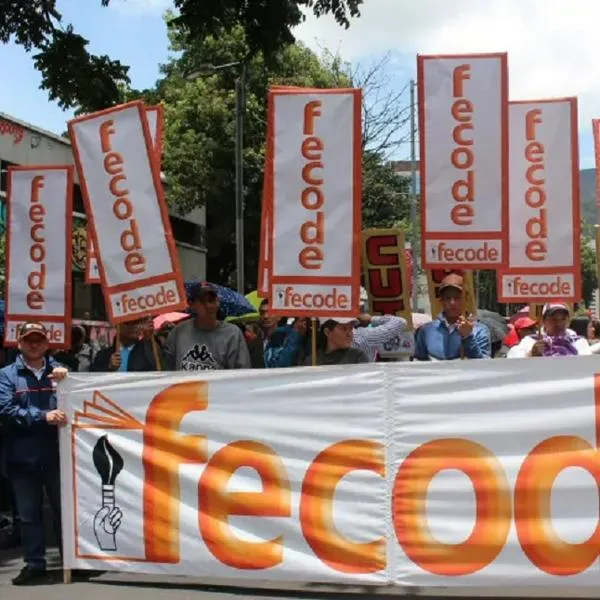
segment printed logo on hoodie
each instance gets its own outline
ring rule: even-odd
[[[194,371],[215,370],[218,368],[218,364],[213,355],[208,348],[206,344],[195,344],[192,348],[188,349],[186,353],[183,355],[181,363],[181,369],[184,371]]]

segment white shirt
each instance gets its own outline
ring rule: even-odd
[[[535,336],[526,336],[519,344],[511,348],[508,352],[506,358],[512,359],[513,358],[523,358],[531,356],[531,351],[536,342],[540,340]],[[591,355],[592,351],[587,340],[583,338],[580,338],[573,343],[579,355]]]
[[[44,358],[44,363],[40,369],[36,369],[24,361],[26,367],[33,373],[36,378],[40,381],[46,369],[46,361]]]

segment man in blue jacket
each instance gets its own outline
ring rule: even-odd
[[[443,311],[436,319],[420,328],[416,336],[415,349],[415,359],[423,361],[431,360],[480,359],[491,359],[491,337],[488,328],[483,324],[475,322],[471,316],[465,316],[465,303],[463,278],[456,274],[450,274],[444,278],[439,288]]]
[[[21,327],[19,334],[19,348],[21,352],[13,363],[0,370],[0,422],[3,427],[3,466],[13,488],[20,522],[25,565],[21,572],[13,581],[13,585],[32,585],[46,583],[45,530],[43,520],[43,491],[45,490],[55,522],[55,529],[60,549],[60,477],[57,427],[67,424],[67,416],[57,408],[55,382],[63,379],[68,372],[52,360],[44,358],[48,348],[48,334],[42,323],[28,322]]]

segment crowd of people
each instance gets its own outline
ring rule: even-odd
[[[113,345],[101,349],[93,344],[82,327],[73,327],[71,349],[53,353],[49,351],[48,335],[43,323],[29,322],[21,328],[16,356],[4,355],[6,366],[0,370],[0,435],[2,439],[2,465],[4,478],[0,483],[0,499],[6,522],[0,548],[22,546],[25,566],[13,581],[14,585],[33,585],[47,582],[43,499],[46,494],[60,549],[60,502],[58,428],[66,424],[67,416],[57,408],[56,383],[70,372],[146,372],[160,370],[197,372],[218,369],[283,368],[307,365],[344,365],[374,362],[379,359],[386,345],[398,339],[407,329],[406,320],[395,316],[371,317],[365,309],[358,318],[281,319],[270,316],[268,300],[260,305],[260,319],[256,324],[243,326],[226,322],[221,318],[218,292],[212,285],[204,282],[191,291],[189,300],[192,317],[176,325],[167,324],[156,333],[151,319],[121,324]],[[569,307],[561,302],[544,306],[542,327],[526,316],[518,320],[505,340],[493,343],[488,327],[465,312],[465,294],[463,278],[453,274],[445,278],[440,286],[441,314],[416,331],[414,361],[473,359],[576,356],[600,352],[600,325],[585,318],[571,319]],[[313,357],[312,327],[318,327],[315,361]]]

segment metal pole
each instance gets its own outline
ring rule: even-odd
[[[236,132],[235,155],[235,167],[236,171],[235,184],[236,237],[236,257],[237,289],[241,294],[245,294],[244,251],[244,196],[243,192],[244,182],[244,170],[243,155],[244,133],[245,91],[245,85],[246,67],[243,63],[240,76],[236,82]]]
[[[417,133],[416,122],[416,107],[415,94],[416,84],[414,80],[410,83],[411,127],[411,188],[410,201],[412,233],[411,238],[411,245],[413,257],[413,295],[412,302],[414,311],[418,311],[418,294],[419,266],[420,262],[419,258],[417,211],[417,170],[416,147],[416,137]]]

